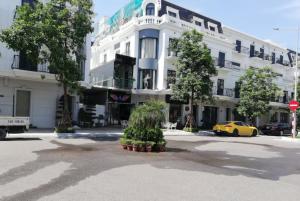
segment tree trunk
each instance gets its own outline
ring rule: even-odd
[[[67,85],[65,84],[63,84],[64,96],[64,100],[62,116],[61,123],[60,121],[59,127],[63,129],[67,129],[72,126],[72,123],[69,110],[68,94]]]

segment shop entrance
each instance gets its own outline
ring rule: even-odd
[[[128,121],[131,113],[131,108],[132,110],[133,106],[132,104],[125,104],[113,103],[109,103],[108,106],[108,124],[111,125],[121,125],[121,121],[125,121],[124,120]]]
[[[207,129],[211,129],[218,121],[218,108],[216,107],[204,107],[203,116],[203,128]]]

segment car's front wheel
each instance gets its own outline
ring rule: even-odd
[[[233,136],[238,137],[239,136],[239,132],[236,128],[233,132]]]
[[[5,139],[7,135],[7,134],[6,130],[2,129],[0,129],[0,141]]]
[[[257,130],[253,130],[252,135],[252,137],[256,137],[258,133]]]

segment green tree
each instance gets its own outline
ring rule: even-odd
[[[178,100],[185,100],[188,98],[190,102],[190,113],[187,120],[186,125],[191,128],[194,126],[193,109],[194,104],[197,100],[203,102],[212,99],[212,93],[213,81],[210,79],[218,73],[214,65],[213,60],[211,56],[210,51],[207,47],[203,42],[203,35],[195,30],[183,33],[179,39],[175,39],[171,41],[170,48],[172,51],[177,53],[177,60],[175,64],[176,68],[176,82],[172,88],[173,95],[173,99]]]
[[[259,69],[250,67],[246,72],[245,75],[242,76],[239,81],[240,85],[240,101],[237,108],[238,113],[243,116],[246,117],[253,123],[255,122],[256,118],[264,114],[270,110],[270,102],[278,96],[280,92],[280,90],[274,82],[274,81],[278,74],[274,73],[270,67],[259,68]]]
[[[93,31],[92,24],[92,19],[93,15],[92,8],[92,2],[89,0],[51,0],[47,3],[43,3],[37,0],[33,5],[25,4],[17,9],[17,15],[11,27],[0,33],[0,41],[5,42],[7,46],[15,51],[21,51],[25,53],[28,59],[35,64],[39,63],[44,64],[48,64],[50,72],[55,73],[57,81],[61,84],[64,92],[64,107],[62,120],[59,124],[59,128],[64,129],[71,126],[71,122],[70,113],[68,107],[68,92],[76,90],[79,86],[78,81],[82,78],[81,65],[85,61],[84,48],[86,36]]]

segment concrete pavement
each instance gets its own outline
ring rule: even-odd
[[[229,201],[246,201],[251,200],[266,201],[299,200],[300,194],[300,144],[282,140],[278,137],[232,138],[208,136],[178,136],[172,135],[168,136],[168,153],[145,153],[123,152],[118,144],[118,135],[112,134],[96,134],[81,136],[75,139],[70,136],[58,138],[54,136],[35,133],[36,137],[14,138],[0,143],[0,200],[33,201],[52,201],[56,200],[63,201],[130,201],[163,201],[168,200],[177,201]]]

